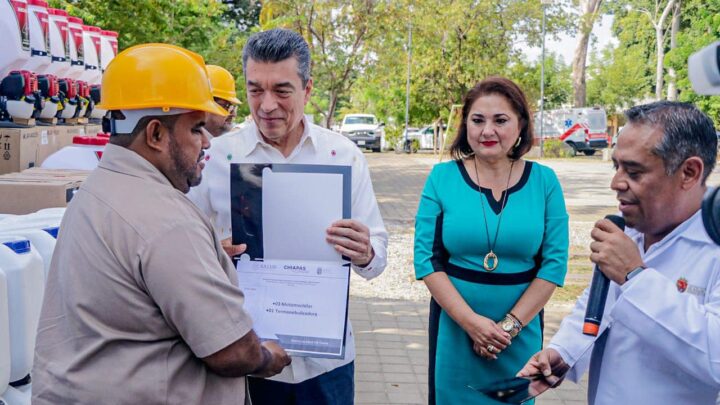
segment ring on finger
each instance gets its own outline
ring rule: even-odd
[[[496,349],[494,345],[490,344],[486,348],[488,352],[492,354],[493,353],[495,353],[497,349]]]

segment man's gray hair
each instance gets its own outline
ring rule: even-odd
[[[298,63],[298,74],[302,81],[304,87],[310,79],[311,61],[309,46],[302,36],[291,30],[278,28],[253,34],[248,40],[243,50],[242,58],[244,75],[246,73],[248,58],[257,62],[274,63],[280,62],[294,56]]]
[[[668,176],[674,174],[686,159],[695,156],[701,158],[704,164],[704,171],[702,179],[703,185],[716,164],[717,144],[717,137],[712,120],[705,114],[692,104],[669,101],[659,101],[653,103],[632,107],[624,113],[629,123],[648,125],[655,127],[663,131],[663,138],[655,148],[654,153],[662,159]]]

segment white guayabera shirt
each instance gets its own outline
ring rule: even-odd
[[[553,338],[549,346],[559,352],[565,361],[571,364],[577,360],[567,377],[577,382],[590,367],[589,403],[595,405],[642,404],[699,404],[715,405],[720,389],[720,248],[706,234],[699,211],[646,251],[643,234],[629,227],[626,232],[636,243],[647,268],[621,286],[611,282],[600,333],[608,332],[601,360],[597,348],[582,352],[595,338],[581,334],[588,294],[587,288],[570,315],[564,319],[558,332]]]
[[[366,159],[356,145],[340,134],[309,123],[305,119],[304,132],[298,145],[287,158],[263,140],[253,122],[239,129],[212,140],[201,184],[191,189],[187,196],[211,219],[222,240],[231,236],[230,163],[277,163],[343,165],[352,166],[352,218],[369,227],[371,243],[375,253],[373,260],[364,268],[353,266],[354,271],[367,280],[380,275],[386,266],[388,236],[376,200]],[[348,320],[345,358],[340,360],[298,357],[278,375],[270,379],[290,383],[301,382],[350,363],[355,357],[355,348],[352,328]]]

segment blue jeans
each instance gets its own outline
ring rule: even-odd
[[[251,401],[253,405],[352,405],[354,401],[354,361],[346,365],[297,384],[284,383],[265,379],[248,377],[248,383]]]

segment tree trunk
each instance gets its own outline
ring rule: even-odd
[[[572,72],[574,99],[574,107],[584,107],[586,102],[586,64],[589,41],[595,19],[597,18],[599,8],[603,0],[585,0],[580,2],[580,8],[582,13],[578,43],[574,53],[572,65],[573,70]]]
[[[590,34],[588,33],[581,33],[576,50],[574,54],[572,75],[574,95],[574,107],[584,107],[586,102],[586,79],[585,81],[586,71],[587,47],[588,47]]]
[[[656,33],[656,52],[657,56],[656,73],[656,85],[655,92],[656,100],[662,99],[662,95],[664,84],[664,57],[665,53],[664,44],[665,36],[664,27],[665,21],[669,13],[675,6],[675,0],[669,0],[662,14],[654,25]]]
[[[670,49],[672,50],[677,47],[677,36],[680,29],[681,4],[681,0],[676,0],[675,6],[673,9],[673,14],[671,26]],[[668,74],[669,78],[667,94],[667,99],[673,101],[677,100],[678,96],[677,83],[677,74],[675,68],[669,68]]]
[[[655,94],[656,100],[660,100],[662,97],[663,88],[664,84],[664,71],[663,67],[664,63],[664,37],[663,28],[660,24],[656,28],[656,44],[657,50],[656,55],[657,59],[656,68],[656,79]]]
[[[331,91],[329,95],[330,97],[328,108],[325,125],[326,128],[330,129],[333,123],[333,119],[334,115],[337,105],[338,93],[335,91]]]

